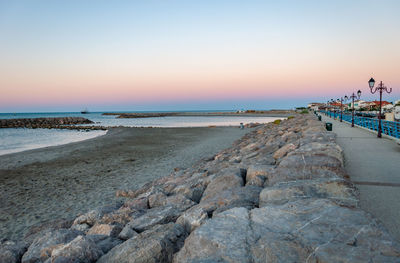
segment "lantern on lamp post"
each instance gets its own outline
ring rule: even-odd
[[[348,98],[346,95],[344,98],[342,97],[339,99],[337,99],[337,102],[340,102],[340,122],[342,122],[343,106],[343,102],[349,99]]]
[[[361,95],[361,90],[358,90],[358,91],[355,95],[354,91],[351,96],[348,98],[352,99],[352,122],[351,127],[354,127],[354,101],[355,99],[359,100]]]
[[[368,82],[369,83],[369,87],[372,94],[377,93],[375,92],[379,91],[380,97],[379,111],[378,120],[378,133],[377,137],[380,138],[381,138],[382,129],[381,126],[381,119],[382,101],[382,95],[383,91],[390,93],[392,92],[392,88],[389,89],[385,86],[381,80],[380,84],[376,87],[374,89],[375,81],[372,77]]]

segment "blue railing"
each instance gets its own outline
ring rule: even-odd
[[[382,133],[396,138],[400,138],[400,122],[395,121],[391,121],[381,120],[382,122]],[[354,124],[358,126],[366,128],[371,130],[378,131],[378,119],[365,117],[354,116]],[[321,113],[323,113],[329,117],[333,118],[340,119],[340,113],[337,112],[335,113],[327,111],[321,111]],[[343,113],[342,118],[343,121],[351,123],[352,121],[352,116],[348,114],[344,114]]]

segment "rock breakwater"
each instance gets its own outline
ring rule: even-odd
[[[183,170],[177,169],[169,176],[160,178],[137,189],[118,190],[117,195],[125,199],[119,204],[108,206],[80,215],[72,221],[58,222],[35,228],[21,242],[2,240],[0,244],[0,258],[5,262],[209,262],[398,262],[400,258],[400,246],[373,217],[358,207],[357,191],[347,179],[343,166],[342,149],[336,144],[334,133],[326,131],[321,122],[311,115],[299,115],[278,124],[272,123],[258,127],[238,141],[230,148],[190,168]]]
[[[36,118],[14,119],[0,119],[0,128],[62,128],[69,129],[78,128],[82,129],[82,127],[72,126],[70,125],[85,124],[90,124],[94,123],[90,120],[82,117],[58,117],[56,118]]]

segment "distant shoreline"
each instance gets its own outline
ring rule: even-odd
[[[180,116],[184,117],[213,116],[239,116],[244,117],[242,116],[255,117],[287,117],[294,114],[295,112],[291,110],[246,110],[248,111],[226,112],[147,112],[149,113],[142,112],[134,112],[130,113],[122,112],[106,112],[101,115],[113,115],[118,116],[115,118],[148,118],[157,117]]]

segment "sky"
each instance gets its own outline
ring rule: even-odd
[[[370,94],[367,82],[371,76],[394,90],[391,94],[384,94],[384,99],[390,101],[400,99],[400,0],[307,1],[234,1],[186,1],[153,0],[133,1],[56,0],[46,1],[0,0],[0,112],[77,111],[87,108],[92,111],[145,110],[219,110],[292,108],[316,101],[324,102],[361,90],[363,99],[370,100],[379,98]]]

